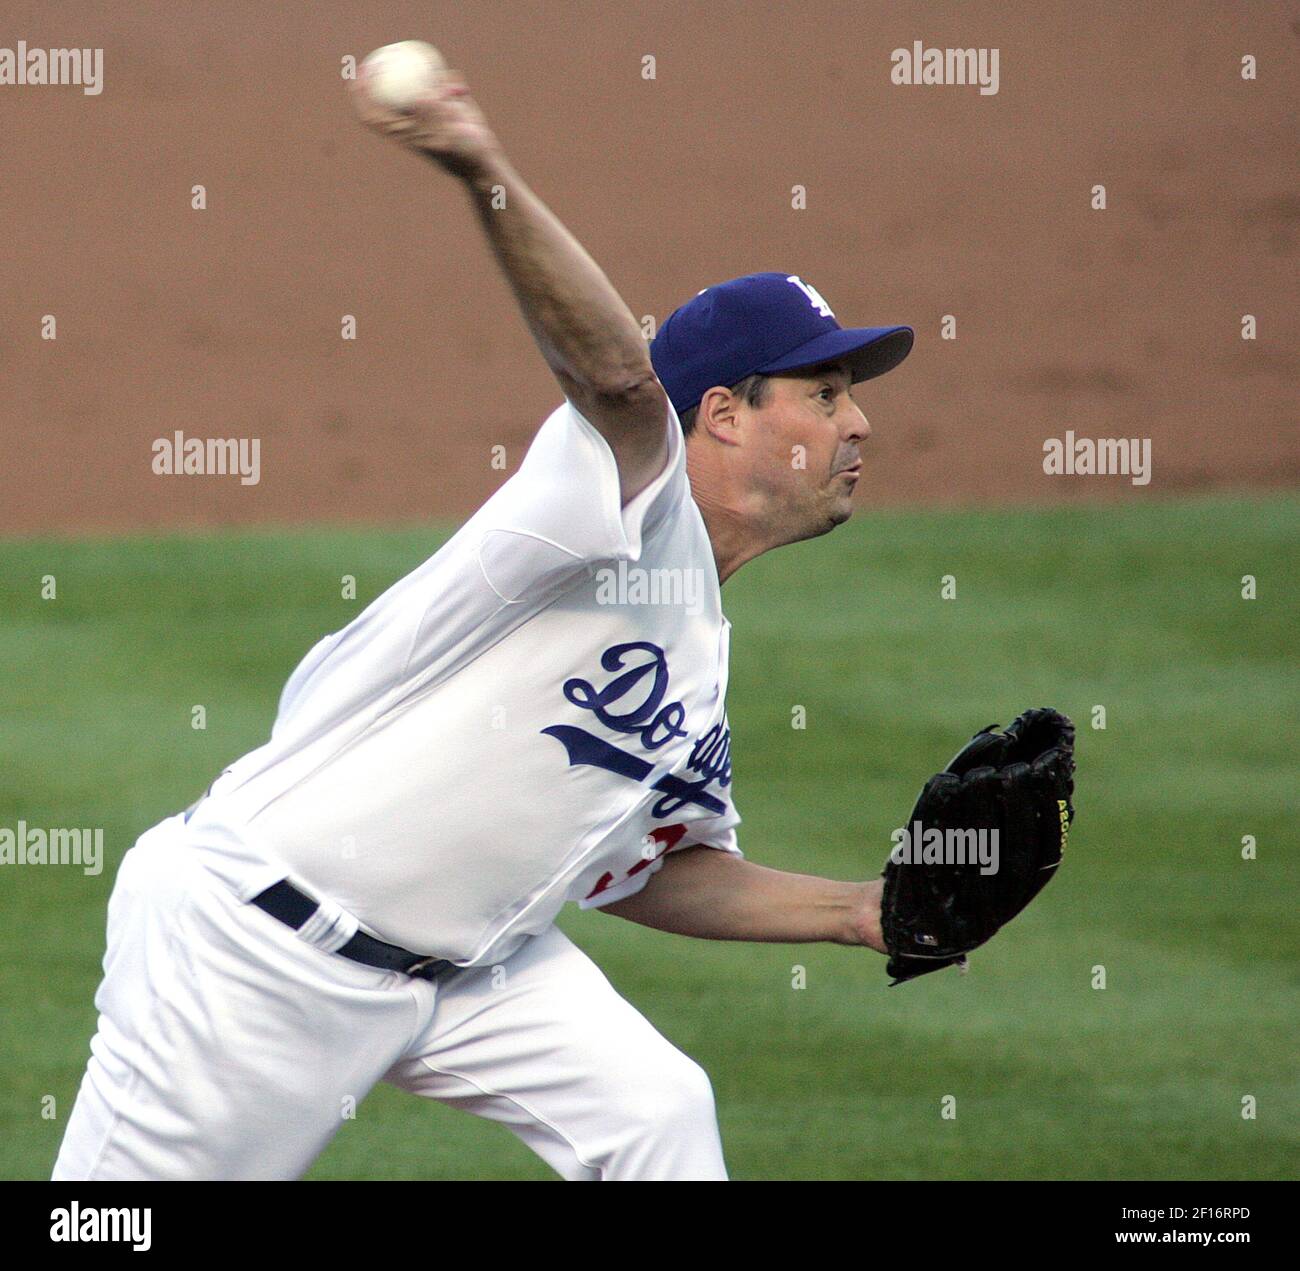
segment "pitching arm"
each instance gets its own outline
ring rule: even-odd
[[[668,399],[654,373],[646,341],[630,311],[597,263],[515,171],[459,74],[451,70],[410,113],[394,114],[372,101],[361,84],[353,89],[361,117],[371,128],[434,160],[463,183],[487,238],[541,352],[565,394],[607,441],[616,459],[624,505],[662,472],[667,456]]]

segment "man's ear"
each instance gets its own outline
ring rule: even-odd
[[[706,391],[700,402],[696,418],[696,430],[702,430],[715,440],[727,445],[739,444],[738,398],[728,389],[718,385]]]

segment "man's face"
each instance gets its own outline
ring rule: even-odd
[[[870,425],[850,395],[850,374],[844,363],[831,363],[770,378],[766,402],[757,408],[741,403],[738,416],[749,479],[763,497],[768,515],[794,540],[824,534],[851,516],[853,493],[861,473],[860,445],[870,434]]]

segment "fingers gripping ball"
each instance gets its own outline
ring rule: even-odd
[[[1073,815],[1075,729],[1068,718],[1053,710],[1042,708],[1025,712],[1002,732],[986,727],[961,749],[945,770],[928,780],[908,821],[907,852],[896,848],[885,865],[881,916],[883,937],[890,956],[887,970],[896,984],[951,965],[965,966],[967,953],[985,942],[1027,906],[1054,875],[1064,856]],[[967,845],[978,836],[998,846],[992,871],[963,851],[948,851],[949,843]]]
[[[446,68],[446,63],[437,49],[423,41],[409,40],[384,46],[370,53],[361,63],[360,76],[375,103],[395,111],[411,110],[417,100],[435,87]]]

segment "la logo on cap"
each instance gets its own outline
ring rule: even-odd
[[[817,309],[821,316],[831,318],[835,316],[829,305],[815,288],[797,276],[793,275],[787,277],[786,281],[799,288],[805,295],[813,307]]]

